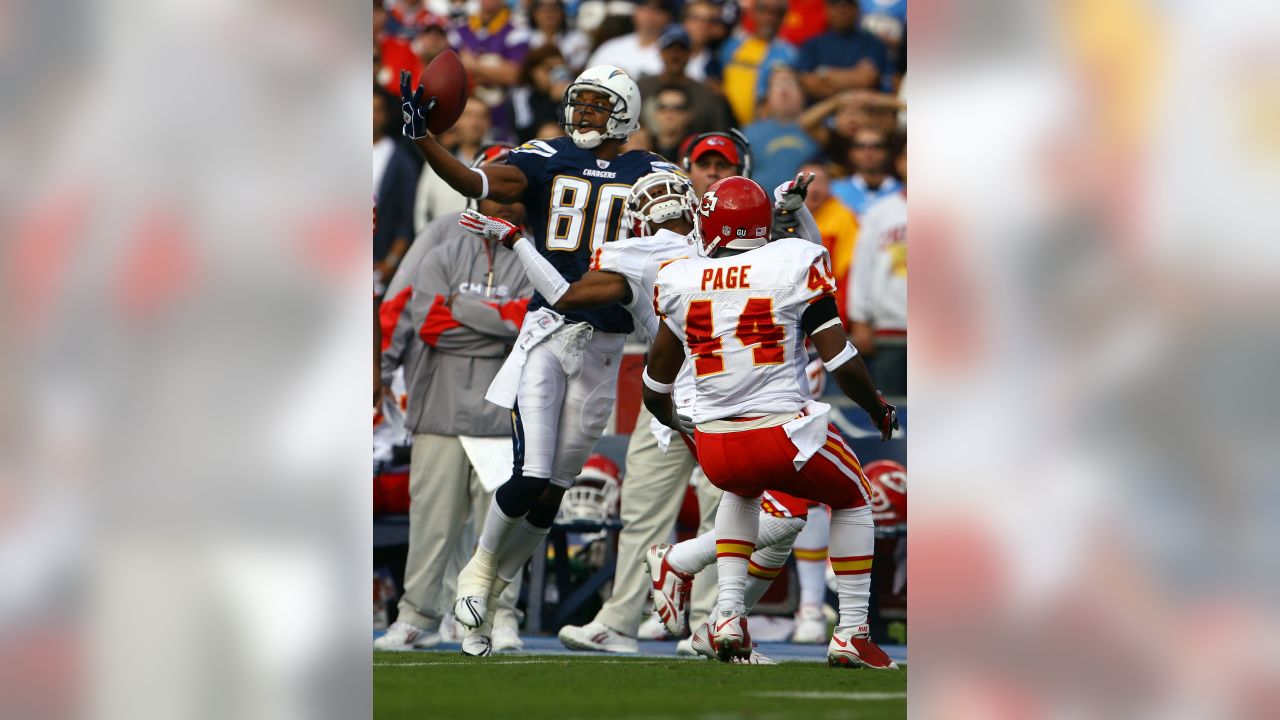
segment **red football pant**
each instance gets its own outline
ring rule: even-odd
[[[766,490],[777,490],[808,500],[825,504],[836,510],[868,506],[870,488],[857,459],[833,425],[829,424],[826,442],[799,471],[795,470],[793,459],[797,451],[781,426],[727,433],[695,432],[698,462],[712,483],[723,490],[745,497],[758,497]]]

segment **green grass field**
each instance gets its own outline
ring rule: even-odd
[[[834,669],[819,663],[795,662],[769,666],[744,666],[697,660],[549,655],[518,655],[477,659],[442,653],[373,653],[374,717],[379,719],[502,718],[572,720],[582,718],[668,718],[678,720],[748,718],[756,719],[901,718],[906,716],[907,670],[883,671]]]

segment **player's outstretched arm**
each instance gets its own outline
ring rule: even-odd
[[[809,306],[802,318],[802,325],[812,341],[827,370],[831,372],[844,394],[865,410],[881,433],[882,440],[887,440],[898,427],[895,407],[884,400],[877,390],[871,377],[855,348],[850,344],[839,320],[834,299],[828,295]]]
[[[501,243],[516,252],[534,288],[559,312],[604,307],[615,302],[626,300],[629,292],[625,278],[615,272],[592,270],[570,285],[547,259],[537,252],[533,242],[524,237],[520,228],[504,220],[484,215],[468,209],[459,221],[460,225],[474,234]]]
[[[518,168],[507,165],[495,165],[474,169],[461,162],[430,135],[426,128],[426,119],[435,105],[435,98],[424,99],[422,84],[415,90],[411,90],[411,74],[407,71],[401,71],[401,91],[403,134],[414,141],[433,170],[437,173],[454,189],[468,197],[475,198],[490,198],[500,202],[514,202],[519,200],[527,186],[527,178]]]
[[[659,422],[679,432],[692,435],[695,428],[690,418],[678,414],[672,400],[675,379],[684,360],[684,345],[665,323],[661,323],[648,353],[648,361],[643,376],[642,398],[645,405]]]

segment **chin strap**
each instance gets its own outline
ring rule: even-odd
[[[583,149],[591,149],[600,145],[604,138],[603,134],[598,130],[592,130],[586,133],[576,130],[570,134],[576,146]]]

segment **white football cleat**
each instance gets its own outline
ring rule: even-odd
[[[710,639],[710,626],[707,622],[699,626],[688,640],[692,654],[718,660],[720,660]],[[745,664],[770,665],[776,665],[777,663],[757,650],[757,646],[753,643],[751,647],[751,652],[749,657],[745,659],[740,658],[733,658],[730,662]]]
[[[601,651],[614,653],[633,654],[638,652],[638,646],[635,638],[628,637],[597,621],[593,621],[584,626],[565,625],[558,633],[558,637],[562,644],[568,648],[576,650]]]
[[[493,631],[491,637],[492,651],[497,652],[513,652],[522,650],[524,646],[523,640],[519,637],[518,626],[513,614],[504,612],[498,614],[494,621]]]
[[[456,621],[456,617],[452,614],[448,614],[441,620],[439,632],[441,643],[460,643],[463,639],[466,628]]]
[[[655,610],[669,634],[677,638],[684,633],[686,627],[692,576],[678,571],[671,567],[666,558],[673,546],[665,544],[652,545],[646,552],[644,562],[652,583],[651,593]]]
[[[385,651],[408,651],[434,647],[442,641],[439,633],[407,622],[398,620],[389,627],[385,633],[374,641],[374,649]]]
[[[795,617],[795,627],[790,641],[796,643],[817,644],[827,641],[827,623],[821,608],[814,605],[802,605]]]
[[[693,646],[693,638],[689,637],[678,641],[676,648],[676,657],[697,657],[699,654]]]
[[[828,665],[834,667],[886,669],[898,669],[897,665],[869,637],[869,626],[864,625],[836,628],[828,648],[827,659]]]
[[[718,617],[713,618],[714,625],[711,629],[711,643],[718,658],[726,663],[738,658],[745,660],[749,659],[751,652],[751,642],[746,619],[743,615],[733,611],[721,611]]]
[[[666,640],[668,637],[668,631],[661,619],[655,614],[650,614],[641,624],[637,631],[637,639],[657,641]]]
[[[466,628],[461,645],[461,652],[465,655],[479,657],[484,657],[492,654],[492,641],[489,629],[471,628]]]
[[[459,623],[469,628],[477,628],[485,621],[489,598],[496,579],[496,557],[478,546],[472,557],[460,572],[457,579],[457,598],[454,608],[454,614]]]

